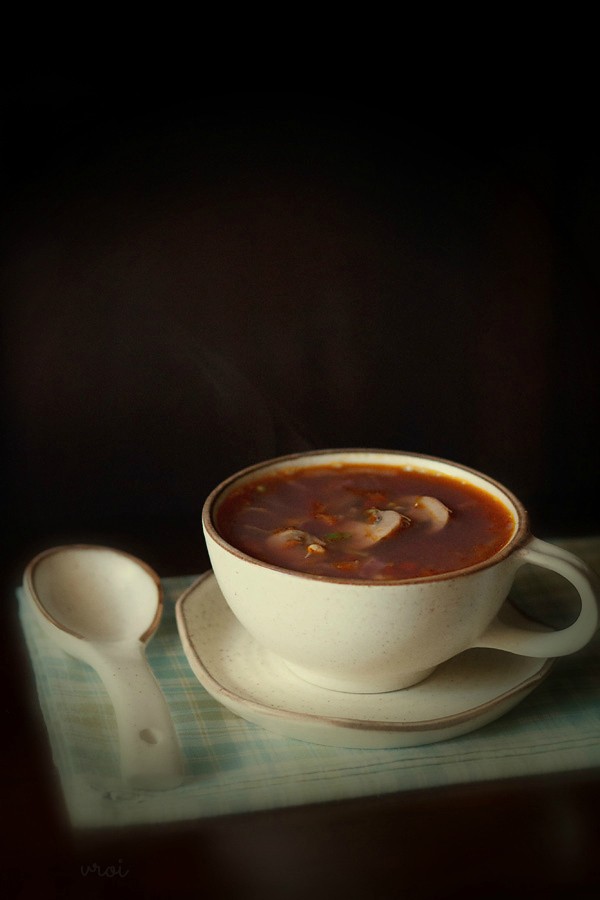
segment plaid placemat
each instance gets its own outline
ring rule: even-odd
[[[181,787],[167,792],[120,792],[107,788],[119,767],[116,727],[112,707],[94,670],[61,652],[44,634],[18,591],[20,617],[36,681],[38,697],[71,820],[75,827],[121,826],[182,820],[484,780],[590,768],[600,765],[600,635],[578,654],[557,661],[547,680],[506,716],[469,735],[426,746],[388,750],[344,749],[307,743],[279,736],[233,715],[210,696],[193,675],[182,648],[175,623],[174,602],[196,576],[165,579],[165,612],[158,632],[148,647],[148,659],[166,697],[184,753],[187,776]],[[566,603],[572,602],[570,585],[544,569],[528,567],[520,572],[511,596],[523,610],[543,591],[555,600],[557,626]],[[586,560],[596,571],[600,571],[600,537],[558,542]]]

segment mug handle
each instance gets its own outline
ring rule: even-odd
[[[505,624],[497,618],[490,624],[484,634],[471,646],[505,650],[515,654],[540,658],[564,656],[578,651],[590,641],[598,625],[598,599],[600,595],[600,581],[594,571],[581,559],[568,551],[536,538],[531,538],[530,542],[516,553],[521,556],[521,565],[529,563],[555,571],[574,586],[580,596],[581,608],[578,618],[569,626],[561,630],[548,632],[535,632]]]

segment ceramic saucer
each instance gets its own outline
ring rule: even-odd
[[[337,692],[309,684],[290,671],[284,663],[256,642],[232,614],[210,570],[200,577],[178,600],[176,610],[178,629],[189,664],[200,682],[213,697],[238,716],[281,735],[315,743],[354,748],[399,748],[433,743],[471,732],[502,716],[534,690],[548,674],[553,661],[519,656],[500,651],[484,649],[469,650],[440,666],[428,679],[413,687],[393,692],[366,695]],[[521,618],[521,626],[539,629],[535,624]]]

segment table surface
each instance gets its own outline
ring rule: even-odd
[[[118,889],[126,896],[187,896],[202,890],[206,897],[374,897],[507,896],[557,895],[587,896],[600,885],[600,774],[598,770],[447,787],[157,826],[99,831],[74,832],[68,823],[44,725],[32,699],[35,688],[12,597],[28,558],[41,547],[20,545],[3,567],[4,615],[1,662],[3,669],[5,722],[3,746],[5,789],[2,847],[2,880],[12,896],[31,896],[34,890],[61,897],[100,896]],[[193,537],[172,533],[167,542],[157,534],[132,541],[115,534],[104,542],[125,546],[148,561],[164,577],[203,570],[208,562]]]

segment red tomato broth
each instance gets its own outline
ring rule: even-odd
[[[290,570],[339,579],[389,580],[412,579],[451,572],[480,563],[491,557],[507,543],[515,530],[515,520],[508,507],[489,493],[467,482],[444,474],[399,466],[370,464],[342,464],[289,469],[266,475],[231,491],[221,502],[216,515],[216,528],[227,542],[253,558]],[[369,522],[376,512],[393,509],[408,520],[392,534],[360,550],[352,546],[352,537],[346,529],[348,522]],[[448,522],[437,531],[412,517],[405,497],[433,497],[449,510]],[[311,553],[305,545],[289,539],[274,547],[268,538],[287,529],[297,529],[315,538],[323,550]]]

